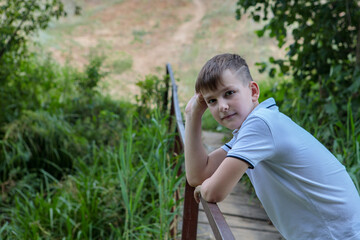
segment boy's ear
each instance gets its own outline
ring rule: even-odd
[[[253,102],[257,102],[258,100],[260,95],[260,91],[259,87],[257,83],[253,81],[250,82],[250,87],[252,95],[252,100]]]

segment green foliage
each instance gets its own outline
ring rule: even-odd
[[[61,67],[55,63],[48,57],[43,59],[35,55],[31,55],[27,58],[23,58],[18,71],[24,74],[13,73],[0,93],[3,99],[1,103],[4,107],[0,120],[1,128],[0,173],[1,179],[5,181],[10,178],[20,178],[29,172],[38,172],[43,169],[59,179],[73,166],[73,158],[87,151],[87,143],[94,142],[99,145],[115,146],[119,143],[121,132],[124,127],[126,117],[135,108],[129,103],[115,101],[100,94],[97,89],[97,85],[103,75],[100,68],[101,64],[100,58],[92,58],[84,73],[69,67]],[[11,173],[12,169],[15,173]]]
[[[75,70],[68,67],[62,69],[48,56],[44,58],[36,54],[32,54],[27,57],[23,57],[21,60],[6,64],[4,68],[12,70],[1,76],[4,80],[0,92],[0,97],[2,100],[0,104],[2,110],[0,114],[0,123],[6,122],[10,122],[20,117],[22,110],[31,110],[35,111],[41,108],[45,109],[51,112],[55,109],[62,106],[74,92],[73,80],[75,72]]]
[[[62,2],[59,0],[49,0],[39,1],[33,0],[29,1],[17,0],[8,0],[0,2],[0,63],[7,60],[2,58],[8,58],[21,57],[22,55],[17,53],[24,51],[26,47],[27,38],[33,34],[39,29],[44,29],[48,26],[49,22],[53,17],[58,18],[65,15]],[[3,71],[1,71],[0,74],[1,75]]]
[[[79,98],[74,99],[71,103],[65,110],[67,114],[67,121],[73,126],[74,130],[78,135],[86,138],[90,142],[94,142],[99,145],[109,145],[113,146],[117,145],[120,140],[121,132],[127,121],[127,117],[135,111],[135,106],[126,102],[120,102],[112,100],[110,97],[99,96],[94,97],[91,101],[86,101],[82,98],[78,99]]]
[[[1,160],[0,175],[4,181],[13,176],[9,176],[10,170],[19,168],[30,172],[35,171],[44,170],[53,176],[57,178],[61,177],[65,171],[72,168],[72,154],[81,154],[81,145],[82,141],[81,137],[75,135],[70,125],[64,120],[63,116],[59,115],[55,116],[43,111],[33,112],[29,111],[25,111],[21,118],[5,126],[6,131],[4,139],[0,142],[1,152]]]
[[[103,58],[98,56],[90,56],[89,63],[82,72],[67,65],[62,67],[55,63],[50,56],[26,52],[26,38],[37,29],[46,27],[51,16],[59,16],[63,13],[61,1],[16,1],[0,3],[1,12],[14,18],[14,26],[18,26],[18,30],[9,28],[14,38],[0,34],[1,48],[7,50],[1,55],[0,80],[0,106],[2,110],[0,114],[0,181],[1,189],[0,212],[0,239],[157,239],[170,238],[169,230],[174,218],[179,212],[179,203],[172,197],[185,176],[176,176],[182,160],[169,154],[174,136],[168,133],[168,115],[156,107],[165,105],[166,90],[165,81],[150,75],[140,84],[143,96],[138,96],[139,107],[127,102],[113,100],[100,92],[98,85],[105,74],[102,69]],[[1,25],[0,30],[2,34],[7,28]],[[2,24],[7,21],[7,17],[1,17]],[[24,26],[30,27],[25,31]]]
[[[85,70],[85,74],[81,74],[77,80],[78,88],[78,90],[81,96],[85,98],[87,101],[94,97],[98,92],[99,91],[95,88],[97,87],[100,80],[106,75],[101,69],[104,59],[103,57],[97,55],[91,56],[90,57],[90,61],[88,65],[86,66]]]
[[[345,166],[359,190],[360,176],[359,146],[360,134],[358,130],[360,126],[360,38],[360,5],[356,0],[342,1],[284,1],[280,0],[272,1],[261,0],[257,1],[238,0],[237,18],[240,19],[241,15],[248,12],[255,21],[266,21],[265,27],[255,33],[261,38],[267,31],[271,37],[276,38],[279,48],[288,45],[286,59],[275,59],[271,56],[269,61],[272,66],[269,71],[270,77],[278,76],[268,86],[262,87],[262,98],[275,97],[282,111],[293,119],[316,137],[330,149]],[[257,64],[262,72],[266,71],[268,64],[264,62]]]
[[[268,32],[270,36],[277,39],[279,48],[288,44],[286,59],[275,59],[271,57],[268,61],[273,65],[269,72],[272,77],[279,71],[279,76],[286,74],[291,74],[293,79],[292,87],[302,89],[301,96],[304,106],[314,105],[316,111],[321,111],[322,107],[326,109],[326,114],[338,113],[345,119],[347,108],[347,103],[351,98],[353,111],[358,112],[360,108],[359,88],[360,84],[360,41],[359,37],[360,27],[360,6],[356,0],[342,1],[284,1],[280,0],[274,1],[254,1],[238,0],[237,18],[240,19],[241,15],[248,12],[255,21],[266,21],[265,27],[257,31],[259,38]],[[266,69],[267,63],[259,63],[262,71]],[[328,117],[324,115],[319,121],[326,122]],[[288,32],[291,31],[291,38]],[[278,66],[277,70],[274,65]]]
[[[136,100],[139,107],[138,111],[140,115],[146,116],[151,109],[156,108],[166,110],[168,106],[164,105],[166,102],[165,100],[167,96],[167,90],[166,83],[168,80],[167,76],[162,79],[154,75],[147,75],[143,81],[139,81],[135,84],[140,88],[141,93],[140,96],[136,96]]]
[[[74,164],[76,171],[60,182],[46,172],[42,170],[43,181],[39,182],[35,177],[30,175],[26,177],[26,182],[19,181],[7,189],[6,196],[0,204],[2,214],[0,218],[2,225],[0,239],[36,239],[40,238],[55,239],[66,237],[66,239],[159,239],[168,238],[170,226],[175,215],[179,213],[179,202],[175,202],[173,196],[185,176],[176,177],[177,170],[181,165],[181,160],[174,168],[169,153],[173,137],[167,133],[168,118],[157,119],[156,114],[149,120],[142,120],[135,126],[129,124],[122,133],[120,144],[115,149],[106,147],[99,148],[94,145],[90,153],[75,159]],[[12,207],[6,204],[6,198],[14,198]],[[172,207],[177,207],[175,211],[171,212]]]
[[[137,107],[129,103],[116,101],[102,95],[97,89],[97,84],[101,79],[101,63],[91,61],[83,73],[67,66],[60,67],[48,58],[42,59],[35,55],[28,58],[24,58],[22,64],[30,66],[25,78],[38,80],[27,83],[31,89],[37,89],[32,98],[25,98],[26,102],[19,96],[15,99],[19,101],[19,115],[12,115],[9,122],[2,122],[3,132],[0,154],[0,183],[2,187],[2,197],[0,203],[0,239],[56,239],[60,238],[75,239],[158,239],[169,236],[170,225],[178,211],[180,202],[175,202],[173,196],[184,176],[176,177],[177,171],[182,163],[169,154],[174,136],[168,134],[168,119],[165,113],[156,108],[145,110],[146,106],[163,106],[164,93],[147,89],[142,92],[148,96],[138,98],[145,100],[141,109],[149,115],[145,118],[136,111]],[[165,88],[160,78],[155,77],[151,80],[157,90]],[[12,89],[11,83],[3,93],[7,98],[10,105],[15,101],[8,94]],[[10,82],[21,82],[17,75],[13,75]]]
[[[0,124],[4,123],[8,123],[20,117],[22,111],[27,109],[32,110],[44,107],[43,104],[49,100],[47,99],[52,97],[52,90],[56,84],[53,81],[55,75],[58,75],[54,69],[54,64],[51,59],[41,60],[43,64],[36,63],[34,54],[27,52],[27,44],[28,38],[35,34],[40,29],[45,29],[53,17],[58,18],[65,15],[62,2],[59,0],[30,1],[10,0],[0,2],[0,100],[0,106],[2,110],[0,114]],[[0,130],[0,137],[4,134]],[[50,94],[41,94],[46,91]]]

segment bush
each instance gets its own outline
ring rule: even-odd
[[[33,54],[17,63],[18,68],[7,76],[7,84],[0,90],[1,104],[4,108],[0,117],[1,128],[0,133],[1,140],[0,161],[0,176],[3,181],[13,177],[10,172],[12,169],[17,178],[21,178],[27,172],[37,172],[42,169],[59,179],[68,169],[72,169],[72,159],[88,150],[88,143],[94,142],[99,145],[108,145],[115,146],[119,144],[121,132],[125,125],[126,116],[134,109],[132,104],[113,100],[109,97],[101,95],[96,86],[104,75],[101,69],[103,58],[93,57],[83,73],[68,66],[62,67],[55,63],[50,56],[44,57]]]
[[[173,197],[175,193],[185,176],[176,177],[177,171],[183,161],[173,165],[175,160],[169,152],[172,145],[173,137],[167,133],[168,118],[158,118],[156,113],[151,113],[150,119],[135,120],[140,123],[135,125],[130,124],[122,131],[120,144],[115,148],[111,147],[99,147],[93,145],[91,153],[74,159],[74,167],[77,171],[62,180],[58,181],[45,171],[41,171],[41,177],[45,180],[40,185],[40,191],[31,183],[38,178],[27,176],[21,181],[16,182],[7,193],[7,198],[13,198],[12,204],[6,204],[7,200],[0,202],[1,217],[0,239],[59,239],[64,237],[71,239],[168,239],[170,227],[174,218],[179,212],[180,201],[176,202]],[[129,123],[134,122],[131,118]]]
[[[148,76],[139,85],[142,89],[142,96],[138,97],[139,106],[114,100],[101,94],[97,86],[105,74],[102,70],[103,57],[92,56],[83,73],[69,66],[61,67],[48,56],[44,58],[40,55],[28,52],[26,48],[26,38],[21,36],[11,43],[8,36],[21,33],[5,24],[0,30],[9,34],[0,40],[8,46],[0,46],[5,52],[0,53],[1,66],[0,71],[0,108],[0,183],[2,191],[0,205],[0,239],[156,239],[169,238],[169,230],[173,220],[179,209],[179,202],[174,201],[173,196],[183,178],[176,176],[181,163],[173,164],[173,156],[169,154],[172,143],[173,136],[168,134],[168,119],[164,111],[157,111],[156,107],[161,106],[165,111],[164,99],[167,95],[165,82],[154,76]],[[59,16],[63,13],[61,1],[57,1],[39,3],[19,1],[17,5],[9,1],[4,6],[3,11],[23,13],[12,15],[29,22],[22,27],[29,27],[27,35],[39,28],[45,28],[51,16]],[[118,71],[124,71],[132,66],[128,64]],[[120,66],[123,62],[114,62],[114,67]]]
[[[86,140],[74,134],[72,127],[67,123],[61,115],[55,116],[43,111],[31,112],[33,111],[25,111],[21,118],[5,126],[6,130],[5,137],[0,143],[1,148],[0,153],[1,162],[0,169],[0,175],[3,181],[13,177],[9,175],[12,169],[21,169],[26,172],[37,172],[41,169],[47,172],[56,178],[60,179],[73,165],[73,156],[79,155],[84,152],[84,146]]]
[[[74,130],[79,136],[83,136],[90,142],[94,142],[98,145],[107,145],[116,146],[119,142],[121,133],[127,121],[128,116],[132,114],[135,110],[135,106],[130,103],[112,100],[110,97],[105,97],[100,95],[91,99],[79,98],[74,99],[70,105],[66,108],[64,110],[66,114],[66,120],[73,126]]]
[[[138,107],[139,116],[149,116],[151,109],[157,108],[163,111],[167,109],[167,92],[168,90],[166,86],[166,82],[169,81],[167,77],[165,77],[162,79],[154,75],[147,75],[143,81],[139,81],[135,84],[140,87],[141,93],[139,96],[136,96],[136,99]]]

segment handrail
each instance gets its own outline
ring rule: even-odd
[[[172,88],[172,109],[174,110],[174,114],[175,114],[177,130],[180,136],[180,142],[182,146],[183,149],[185,145],[185,129],[182,118],[181,111],[179,105],[177,90],[177,86],[175,81],[174,76],[171,65],[169,64],[166,65],[167,73],[170,77]]]
[[[198,216],[198,212],[199,206],[196,202],[193,194],[195,188],[190,186],[186,179],[183,215],[182,236],[182,240],[189,240],[196,239]],[[166,66],[166,72],[169,77],[171,81],[172,88],[171,109],[171,116],[175,116],[176,122],[176,135],[174,152],[179,154],[183,151],[185,144],[185,128],[183,122],[178,100],[177,87],[173,73],[171,65],[168,63]],[[207,217],[216,239],[235,239],[218,206],[216,203],[210,203],[201,198],[201,204],[202,204]]]

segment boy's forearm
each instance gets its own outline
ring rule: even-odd
[[[206,178],[204,178],[205,170],[207,163],[208,154],[206,152],[203,146],[201,135],[201,119],[202,115],[198,114],[186,114],[185,137],[185,160],[186,176],[188,181],[191,186],[196,186],[202,183]]]
[[[245,162],[236,158],[227,157],[220,165],[214,173],[202,183],[201,187],[197,187],[197,195],[201,192],[201,196],[208,202],[219,202],[225,199],[229,195],[233,188],[241,178],[248,168],[250,166]]]

